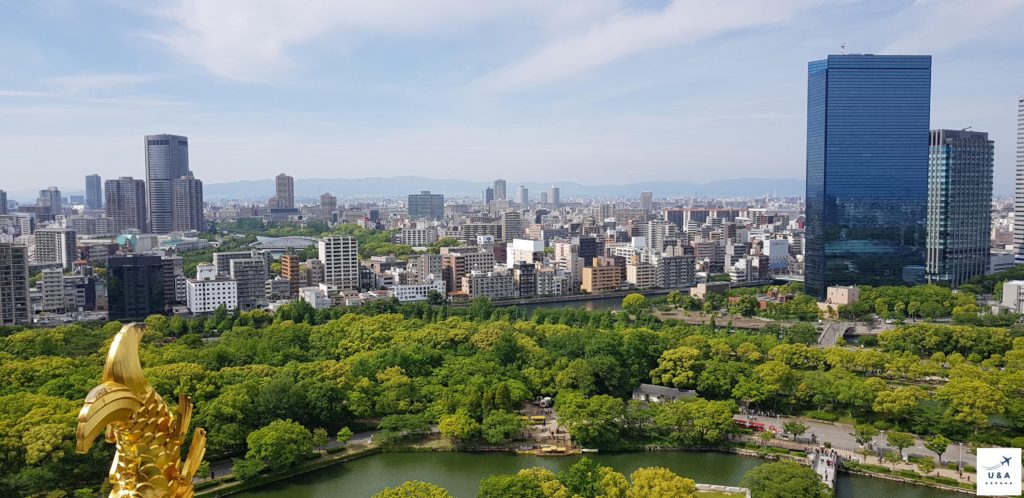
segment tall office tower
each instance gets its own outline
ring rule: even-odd
[[[281,276],[290,282],[290,295],[294,297],[298,294],[301,281],[302,283],[299,256],[289,251],[281,256],[280,260],[281,266]]]
[[[6,191],[0,189],[0,215],[8,214],[8,199]]]
[[[640,208],[642,212],[647,213],[653,210],[653,192],[645,191],[640,193]]]
[[[103,187],[101,177],[96,174],[85,176],[86,188],[86,200],[85,204],[88,209],[101,209],[103,205]]]
[[[164,288],[165,306],[166,310],[172,313],[175,306],[181,306],[187,304],[187,293],[186,278],[184,274],[183,262],[183,258],[172,253],[167,253],[162,258],[163,269],[162,278]]]
[[[146,166],[146,182],[148,206],[148,227],[153,233],[164,234],[174,231],[174,180],[190,176],[188,154],[188,137],[166,134],[145,136]]]
[[[884,285],[916,280],[915,274],[923,273],[928,189],[928,144],[930,108],[931,56],[830,55],[824,60],[810,62],[808,68],[808,110],[807,127],[805,288],[809,294],[823,300],[828,286],[854,284]]]
[[[494,187],[488,187],[483,190],[482,194],[482,198],[484,202],[488,204],[495,199],[494,194]]]
[[[493,189],[494,193],[494,200],[507,200],[506,185],[506,181],[503,179],[498,179],[494,181]]]
[[[325,193],[320,196],[320,217],[327,220],[331,220],[335,211],[337,211],[337,198],[329,193]]]
[[[113,256],[107,259],[107,270],[108,315],[110,320],[142,320],[151,315],[165,313],[164,283],[163,276],[163,264],[161,256],[139,255],[130,255],[126,256]]]
[[[528,188],[523,185],[516,188],[515,195],[515,202],[521,205],[529,205],[529,193]]]
[[[203,186],[201,181],[189,175],[172,181],[173,201],[174,214],[173,219],[173,229],[178,232],[199,231],[205,230],[204,211]]]
[[[359,289],[358,243],[354,237],[348,236],[334,236],[319,239],[319,259],[324,265],[324,282],[330,285],[337,285],[341,290]]]
[[[990,261],[991,237],[991,215],[993,180],[993,143],[985,132],[954,130],[934,130],[930,132],[929,150],[926,277],[932,282],[943,281],[955,288],[973,276],[986,274]]]
[[[554,207],[558,207],[560,204],[560,188],[555,185],[551,185],[548,190],[548,202]]]
[[[76,247],[77,239],[76,232],[72,230],[53,228],[44,228],[35,231],[35,263],[60,263],[64,269],[71,269],[73,263],[77,260]]]
[[[443,194],[433,194],[429,191],[422,191],[418,194],[412,194],[408,195],[408,215],[410,220],[421,219],[440,219],[444,218],[444,198]]]
[[[40,190],[37,205],[41,207],[50,207],[50,213],[56,215],[62,214],[62,205],[63,205],[61,192],[55,185],[43,190]]]
[[[8,243],[0,243],[0,326],[30,324],[29,277],[28,270],[29,264],[27,247]]]
[[[146,195],[145,182],[128,177],[121,177],[115,180],[109,180],[105,181],[106,206],[106,215],[110,222],[110,229],[113,233],[118,234],[128,231],[147,232]]]
[[[1018,122],[1017,137],[1016,170],[1016,184],[1014,206],[1014,213],[1024,213],[1024,95],[1018,99]],[[1014,232],[1015,264],[1024,264],[1024,222],[1014,222]]]
[[[242,311],[249,311],[266,305],[265,286],[269,276],[266,261],[261,258],[249,258],[245,259],[231,259],[230,264],[230,277],[236,281],[237,295],[237,307]]]
[[[294,178],[283,173],[275,176],[275,195],[271,200],[270,207],[275,208],[291,209],[295,207],[294,200]]]

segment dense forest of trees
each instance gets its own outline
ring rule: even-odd
[[[396,444],[423,433],[432,424],[443,423],[446,435],[465,444],[503,442],[515,435],[514,411],[525,401],[540,395],[554,396],[562,425],[585,447],[621,448],[644,443],[717,444],[732,430],[730,417],[740,403],[794,414],[823,413],[854,418],[858,423],[965,441],[1011,444],[1024,425],[1024,340],[1021,328],[927,323],[900,326],[881,335],[878,348],[814,348],[812,326],[798,323],[795,332],[775,326],[767,332],[747,332],[659,320],[646,310],[624,313],[540,309],[530,313],[480,300],[466,307],[454,308],[386,302],[358,308],[315,310],[300,302],[284,306],[275,316],[259,311],[237,314],[223,310],[196,320],[151,316],[141,355],[148,379],[168,403],[184,392],[196,400],[195,425],[209,430],[208,460],[253,455],[254,472],[281,465],[274,453],[253,452],[254,441],[295,441],[372,421],[379,422],[383,444]],[[6,496],[60,489],[69,491],[98,485],[110,464],[111,446],[97,443],[87,456],[72,452],[75,417],[88,390],[98,383],[106,350],[120,323],[76,325],[45,329],[4,329],[0,335],[0,426],[0,493]],[[641,381],[697,390],[695,399],[648,407],[627,401],[631,390]]]

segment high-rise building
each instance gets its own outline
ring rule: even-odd
[[[148,228],[154,233],[163,234],[173,232],[175,221],[174,190],[174,180],[189,176],[188,141],[187,137],[167,134],[145,136],[146,166],[146,198],[148,202]]]
[[[281,277],[289,281],[290,287],[290,295],[295,296],[297,295],[301,282],[302,284],[299,256],[289,251],[281,256],[280,260],[281,266]]]
[[[0,189],[0,215],[4,215],[8,214],[8,197],[6,191]]]
[[[266,282],[269,278],[267,265],[265,260],[261,258],[248,258],[246,259],[231,259],[230,264],[230,277],[236,281],[237,287],[237,307],[242,311],[247,311],[261,307],[266,304],[265,291]]]
[[[60,263],[64,269],[69,270],[77,259],[76,250],[77,236],[76,231],[57,228],[44,228],[35,231],[35,242],[34,263]]]
[[[805,288],[808,293],[823,300],[828,286],[854,284],[895,284],[907,281],[906,275],[923,274],[927,201],[928,141],[930,110],[931,56],[831,55],[825,60],[809,62],[808,85]]]
[[[560,188],[555,185],[551,185],[548,190],[548,203],[555,207],[560,206]]]
[[[507,186],[505,179],[498,179],[494,181],[493,190],[494,200],[506,200],[507,198],[506,186]]]
[[[502,213],[501,220],[502,240],[509,242],[517,238],[522,238],[524,231],[524,225],[522,217],[520,213],[516,211],[507,211]]]
[[[1014,213],[1024,213],[1024,95],[1018,99],[1018,117],[1017,140],[1016,163],[1016,176],[1014,208]],[[1014,222],[1014,232],[1015,264],[1024,264],[1024,222]]]
[[[495,199],[494,188],[492,187],[488,187],[483,190],[482,195],[482,200],[488,204]]]
[[[294,196],[294,178],[288,175],[281,173],[275,177],[275,196],[271,199],[270,208],[292,209],[295,207]]]
[[[348,236],[331,236],[319,240],[319,259],[324,265],[324,282],[329,285],[334,285],[345,290],[359,289],[358,241],[353,237]]]
[[[103,187],[101,177],[96,174],[85,176],[86,190],[86,208],[95,210],[103,207]]]
[[[195,231],[201,231],[205,229],[204,212],[203,183],[192,176],[188,175],[172,181],[173,201],[173,225],[174,231],[182,232]]]
[[[529,204],[529,193],[528,188],[521,184],[516,190],[515,195],[515,202],[519,204],[524,206]]]
[[[420,219],[440,219],[444,217],[444,198],[443,194],[433,194],[429,191],[422,191],[418,194],[410,194],[408,197],[408,215],[411,220]]]
[[[642,212],[647,213],[653,210],[653,192],[647,191],[643,191],[640,195],[640,208]]]
[[[202,264],[197,267],[197,274],[195,279],[189,279],[186,283],[188,310],[194,314],[203,314],[212,313],[222,306],[227,310],[234,310],[238,308],[238,294],[237,283],[234,279],[218,275],[217,271],[212,265]]]
[[[162,277],[164,288],[165,307],[168,312],[172,312],[175,306],[187,305],[187,293],[186,278],[184,274],[183,262],[183,258],[172,253],[167,253],[162,258],[163,270]]]
[[[336,197],[329,193],[325,193],[320,196],[320,217],[329,221],[333,219],[333,215],[337,210],[338,201]]]
[[[27,246],[8,243],[0,243],[0,326],[18,325],[30,323],[29,265]]]
[[[930,132],[929,151],[926,275],[929,281],[948,282],[954,289],[971,277],[986,274],[990,262],[991,236],[991,214],[993,179],[993,143],[984,132],[960,130],[934,130]]]
[[[62,205],[63,206],[61,191],[56,186],[52,186],[39,191],[39,196],[36,204],[41,207],[49,207],[49,214],[58,215],[63,213]]]
[[[107,278],[108,312],[109,320],[142,320],[151,315],[165,313],[163,264],[161,256],[139,255],[129,255],[125,256],[113,256],[107,259]]]
[[[105,181],[106,205],[106,215],[110,222],[110,230],[117,234],[129,231],[147,232],[146,195],[145,182],[128,177],[121,177],[115,180],[109,180]]]

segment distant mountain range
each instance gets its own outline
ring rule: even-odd
[[[643,191],[652,191],[656,197],[673,196],[746,197],[770,194],[782,196],[803,196],[805,187],[803,179],[783,179],[741,178],[702,183],[670,181],[658,182],[642,182],[617,185],[587,185],[574,182],[554,182],[560,189],[560,195],[564,197],[590,196],[595,197],[637,197]],[[439,179],[411,176],[401,176],[388,178],[376,177],[353,179],[295,179],[295,194],[297,198],[316,198],[323,193],[328,192],[340,198],[367,197],[398,197],[425,190],[450,196],[466,196],[479,197],[484,188],[491,186],[492,182],[476,182],[453,179]],[[243,199],[270,198],[274,193],[274,181],[270,179],[210,184],[204,184],[204,198],[209,199]],[[526,182],[517,182],[509,180],[507,184],[507,194],[511,198],[519,185],[525,185],[534,199],[552,183]]]

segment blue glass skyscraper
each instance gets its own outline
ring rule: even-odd
[[[931,66],[931,56],[831,55],[827,59],[810,62],[808,68],[805,282],[808,293],[824,300],[827,286],[857,284],[884,285],[905,282],[905,276],[923,275],[925,257]]]

